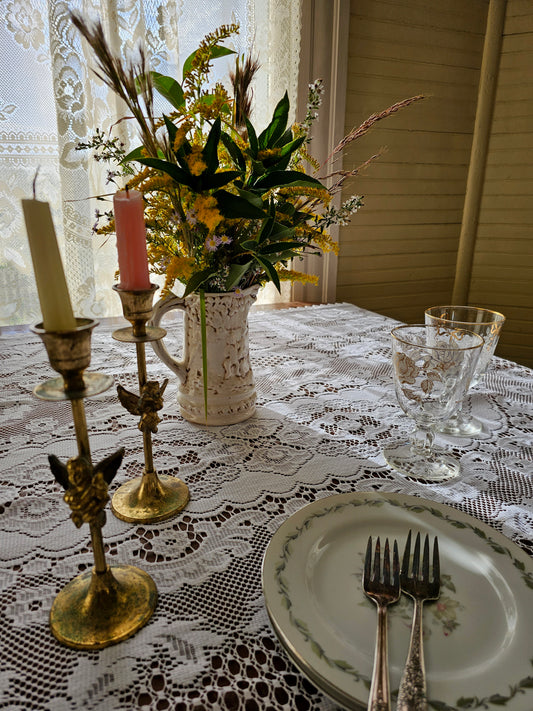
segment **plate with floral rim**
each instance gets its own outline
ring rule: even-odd
[[[362,592],[362,575],[364,556],[369,535],[397,540],[401,553],[409,531],[438,536],[441,567],[441,594],[438,601],[424,605],[425,653],[429,708],[438,711],[461,711],[465,709],[532,711],[533,702],[533,560],[514,543],[488,525],[449,506],[408,495],[370,492],[337,494],[308,504],[287,519],[274,534],[265,552],[262,569],[262,582],[266,608],[277,636],[299,669],[330,697],[348,709],[366,709],[373,663],[376,629],[376,607]],[[399,603],[389,608],[389,662],[392,694],[395,699],[409,644],[412,603],[404,594]]]

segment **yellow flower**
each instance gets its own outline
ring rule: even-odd
[[[214,196],[198,194],[194,201],[194,210],[197,216],[198,221],[202,223],[208,228],[210,232],[214,231],[219,223],[224,219],[218,209],[218,204]]]
[[[338,256],[339,250],[339,246],[338,242],[334,241],[329,234],[325,232],[321,232],[313,236],[313,243],[325,252],[332,252]]]
[[[172,190],[174,186],[172,178],[165,174],[154,174],[144,180],[141,186],[143,193],[155,191]]]
[[[194,270],[194,261],[193,259],[181,256],[173,256],[166,268],[164,290],[169,291],[177,280],[186,283],[192,275]]]
[[[279,156],[281,148],[273,148],[271,149],[265,149],[258,152],[257,156],[258,160],[262,161],[263,160],[271,157],[275,157]]]
[[[312,198],[320,201],[325,204],[329,204],[332,197],[328,190],[324,187],[304,186],[288,186],[279,189],[279,194],[284,196],[291,197],[291,196]]]
[[[279,276],[281,280],[296,281],[303,283],[307,283],[317,285],[319,281],[319,277],[316,275],[309,275],[298,271],[281,268],[277,270]]]
[[[181,147],[185,141],[187,132],[190,130],[191,126],[189,122],[186,122],[180,126],[177,131],[172,148],[174,152],[178,152]]]
[[[188,155],[186,160],[192,175],[197,176],[201,175],[205,170],[207,166],[201,154],[201,147],[197,146],[194,146],[191,153]]]

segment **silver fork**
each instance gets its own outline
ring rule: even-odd
[[[425,669],[423,647],[423,637],[422,614],[424,601],[437,599],[440,594],[440,569],[438,543],[437,536],[434,540],[432,567],[432,576],[430,580],[429,545],[429,536],[425,537],[421,572],[420,568],[420,533],[417,534],[414,548],[411,575],[409,571],[411,542],[411,531],[409,531],[403,557],[400,577],[402,591],[414,599],[413,617],[409,650],[405,667],[400,683],[398,695],[397,711],[428,711],[426,691]]]
[[[392,578],[391,573],[389,542],[386,538],[383,562],[383,576],[381,576],[381,563],[380,538],[376,542],[374,560],[372,566],[372,538],[369,537],[365,558],[363,581],[363,589],[366,595],[374,601],[377,606],[378,620],[375,653],[371,687],[367,711],[390,711],[391,706],[388,661],[387,614],[387,607],[400,599],[399,559],[397,543],[394,539],[393,549]]]

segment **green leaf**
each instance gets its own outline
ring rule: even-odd
[[[224,216],[231,219],[240,218],[261,219],[265,217],[265,212],[244,197],[236,195],[224,190],[219,190],[213,194],[217,201],[219,209]]]
[[[203,191],[220,188],[241,175],[240,171],[220,171],[220,172],[212,174],[203,173],[199,178],[200,190]]]
[[[233,140],[229,134],[222,132],[221,137],[222,142],[235,163],[242,171],[246,171],[246,162],[243,154],[241,150],[237,144]]]
[[[305,136],[302,136],[286,144],[281,148],[280,152],[280,156],[285,156],[290,155],[296,150],[300,147],[305,140]]]
[[[251,173],[247,182],[249,185],[253,185],[259,177],[264,175],[267,171],[263,163],[252,158],[251,161],[251,165],[252,169]]]
[[[260,253],[264,255],[267,254],[274,254],[283,252],[288,250],[299,249],[303,246],[301,242],[293,241],[282,241],[280,242],[272,243],[265,246],[261,248]]]
[[[285,171],[289,164],[291,158],[290,155],[282,156],[277,155],[266,158],[262,161],[263,165],[266,169],[265,173],[274,169],[281,171]]]
[[[256,261],[263,267],[266,273],[269,278],[275,285],[279,292],[281,292],[280,280],[276,270],[273,265],[268,259],[256,254],[255,257]]]
[[[352,670],[353,670],[353,666],[344,660],[338,659],[333,659],[332,661],[335,666],[345,671]]]
[[[506,705],[509,700],[509,697],[506,697],[499,694],[494,694],[489,697],[488,700],[491,704],[502,706]]]
[[[254,239],[250,239],[242,242],[239,245],[241,249],[248,252],[251,251],[255,255],[257,247],[258,247],[258,242]]]
[[[184,297],[194,292],[212,276],[216,273],[213,269],[205,269],[192,275],[188,281],[185,288]]]
[[[507,553],[507,549],[496,543],[493,542],[490,544],[492,549],[497,553],[501,554],[505,554]]]
[[[216,45],[210,48],[210,59],[213,59],[237,53],[235,51],[219,45]],[[185,61],[183,67],[183,79],[191,71],[193,62],[194,59],[199,50],[199,48],[189,55],[189,57]]]
[[[144,150],[145,152],[144,146],[141,145],[134,149],[122,159],[121,163],[125,163],[135,161],[143,162],[141,161],[144,160]],[[163,152],[158,148],[158,155],[161,160],[165,159]]]
[[[177,81],[171,77],[163,75],[152,70],[151,74],[154,86],[158,93],[166,99],[174,108],[178,109],[182,108],[185,102],[183,89]]]
[[[250,267],[253,262],[250,261],[244,264],[232,264],[229,270],[229,273],[226,280],[225,285],[226,290],[229,291],[237,285],[246,273]]]
[[[198,180],[197,178],[175,164],[167,161],[156,158],[141,158],[143,159],[136,159],[141,163],[167,174],[178,183],[188,186],[193,190],[197,190]]]
[[[221,120],[218,116],[211,128],[205,145],[202,151],[202,155],[207,166],[208,172],[213,173],[216,171],[219,165],[218,154],[218,144],[220,139],[221,129]]]
[[[275,221],[276,207],[274,200],[272,199],[269,206],[269,216],[265,219],[263,223],[260,231],[257,237],[257,241],[260,243],[268,239],[272,232],[274,225]]]
[[[175,124],[169,119],[170,118],[163,113],[163,117],[168,134],[171,147],[172,145],[173,147],[177,132],[177,128]]]
[[[264,210],[263,202],[260,196],[255,193],[241,189],[239,189],[239,195],[258,208]]]
[[[292,217],[297,212],[295,206],[288,202],[280,202],[277,206],[277,211]]]
[[[248,139],[250,147],[250,154],[253,159],[257,159],[258,149],[259,151],[257,136],[254,128],[250,121],[246,117],[245,120],[248,135]]]
[[[274,227],[280,228],[275,230],[273,229],[269,238],[279,240],[285,239],[294,235],[295,229],[292,227],[285,227],[279,223],[275,223]],[[300,246],[303,245],[299,242]]]
[[[287,171],[272,171],[258,179],[254,186],[254,189],[268,190],[268,189],[285,185],[318,186],[322,187],[320,181],[299,171],[285,170]]]
[[[277,142],[277,147],[285,146],[287,144],[292,141],[293,137],[292,129],[290,128],[289,127]],[[303,138],[302,136],[302,141],[305,140],[305,135]]]
[[[121,163],[125,163],[139,160],[143,157],[143,153],[144,147],[140,146],[135,148],[122,159]]]
[[[323,651],[322,649],[316,641],[312,640],[311,641],[310,643],[311,649],[319,658],[323,657]]]
[[[269,148],[273,148],[278,140],[284,133],[288,122],[289,104],[288,94],[287,91],[278,103],[274,111],[272,121],[266,129],[262,132],[258,138],[258,144],[260,149]]]

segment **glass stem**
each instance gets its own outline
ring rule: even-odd
[[[425,458],[432,456],[432,447],[435,436],[433,430],[419,426],[417,430],[411,435],[410,441],[413,452]]]

